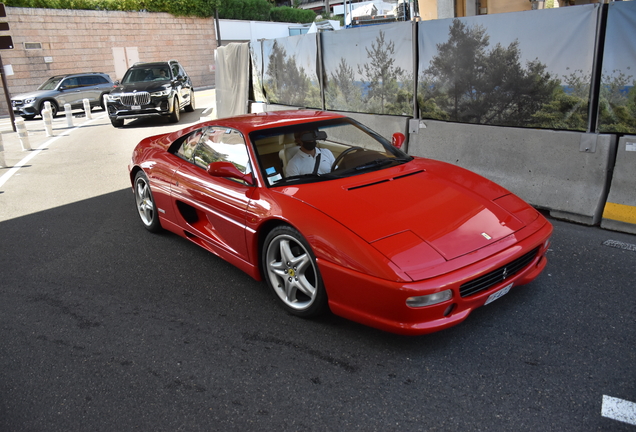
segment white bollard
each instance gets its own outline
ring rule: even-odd
[[[3,138],[1,132],[0,134],[0,168],[8,167],[7,166],[5,160],[4,153]]]
[[[50,103],[46,102],[45,103],[45,109],[41,112],[43,120],[45,126],[46,134],[47,137],[53,136],[52,119],[52,111],[50,108]]]
[[[45,101],[44,104],[44,109],[46,109],[50,111],[51,111],[51,102],[49,101]]]
[[[31,150],[31,148],[29,140],[28,131],[25,124],[24,119],[20,118],[15,119],[15,124],[18,135],[23,151]]]
[[[85,113],[87,119],[92,119],[91,108],[89,100],[85,98],[84,100],[83,98],[83,105]]]
[[[64,106],[66,119],[67,121],[67,127],[73,127],[73,118],[72,114],[71,105],[69,104],[65,104]]]

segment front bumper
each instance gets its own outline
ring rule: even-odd
[[[407,335],[419,335],[439,331],[463,322],[473,310],[484,305],[490,296],[502,289],[515,287],[529,283],[541,273],[547,264],[546,253],[548,249],[552,226],[547,222],[542,226],[534,228],[535,232],[514,245],[479,261],[442,275],[425,280],[405,283],[384,280],[350,270],[329,262],[318,261],[329,299],[329,305],[333,313],[348,319],[389,332]],[[521,257],[536,248],[538,252],[531,261],[515,274],[475,294],[463,297],[459,294],[461,285],[487,274]],[[409,297],[425,296],[447,290],[452,290],[452,298],[434,305],[416,308],[407,306],[406,301]]]
[[[39,115],[39,112],[35,105],[27,104],[25,105],[18,105],[12,106],[12,108],[14,115],[25,116],[32,116]]]
[[[118,120],[147,117],[153,117],[170,115],[172,112],[172,108],[169,97],[164,97],[152,98],[150,103],[144,105],[132,106],[125,105],[118,102],[107,101],[107,109],[110,120]]]

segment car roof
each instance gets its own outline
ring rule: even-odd
[[[75,76],[92,75],[102,75],[106,76],[108,75],[102,72],[84,72],[82,73],[76,73],[60,75],[56,75],[49,78],[49,79],[56,78],[63,78]]]
[[[160,66],[164,66],[173,62],[178,63],[176,60],[169,60],[169,61],[149,62],[140,62],[134,63],[132,67],[130,68],[147,67]]]
[[[346,118],[346,116],[337,113],[315,110],[287,110],[283,111],[277,111],[248,114],[214,120],[209,122],[210,125],[230,127],[248,132],[263,129],[267,129],[277,127],[291,126],[297,124],[333,119]]]

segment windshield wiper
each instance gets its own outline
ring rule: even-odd
[[[327,174],[316,174],[310,173],[308,174],[304,174],[286,177],[276,182],[276,186],[283,184],[289,183],[293,183],[299,181],[320,181],[334,178],[336,177],[329,173]]]
[[[352,170],[360,171],[363,170],[375,168],[379,168],[396,163],[400,164],[408,162],[413,158],[379,158],[381,159],[376,159],[361,165],[352,168]]]

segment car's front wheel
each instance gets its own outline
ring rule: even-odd
[[[55,118],[59,110],[59,109],[56,103],[52,101],[48,101],[50,102],[50,106],[51,114],[52,118]],[[43,112],[45,109],[45,105],[43,101],[40,107],[40,114],[43,118]]]
[[[267,284],[274,292],[284,308],[292,314],[303,317],[310,317],[317,316],[325,312],[328,307],[327,296],[317,264],[316,259],[308,243],[297,230],[289,226],[279,226],[272,230],[267,236],[264,243],[262,254],[262,263]]]
[[[185,111],[188,112],[193,112],[195,109],[195,98],[194,91],[192,90],[190,90],[189,104],[185,106]]]
[[[174,123],[178,123],[180,119],[180,107],[179,102],[177,97],[176,96],[173,100],[172,111],[169,118],[170,122]]]
[[[137,210],[143,224],[148,231],[155,232],[159,232],[161,229],[161,225],[158,216],[157,208],[156,207],[147,177],[143,171],[139,171],[135,176],[134,185],[134,191]]]

